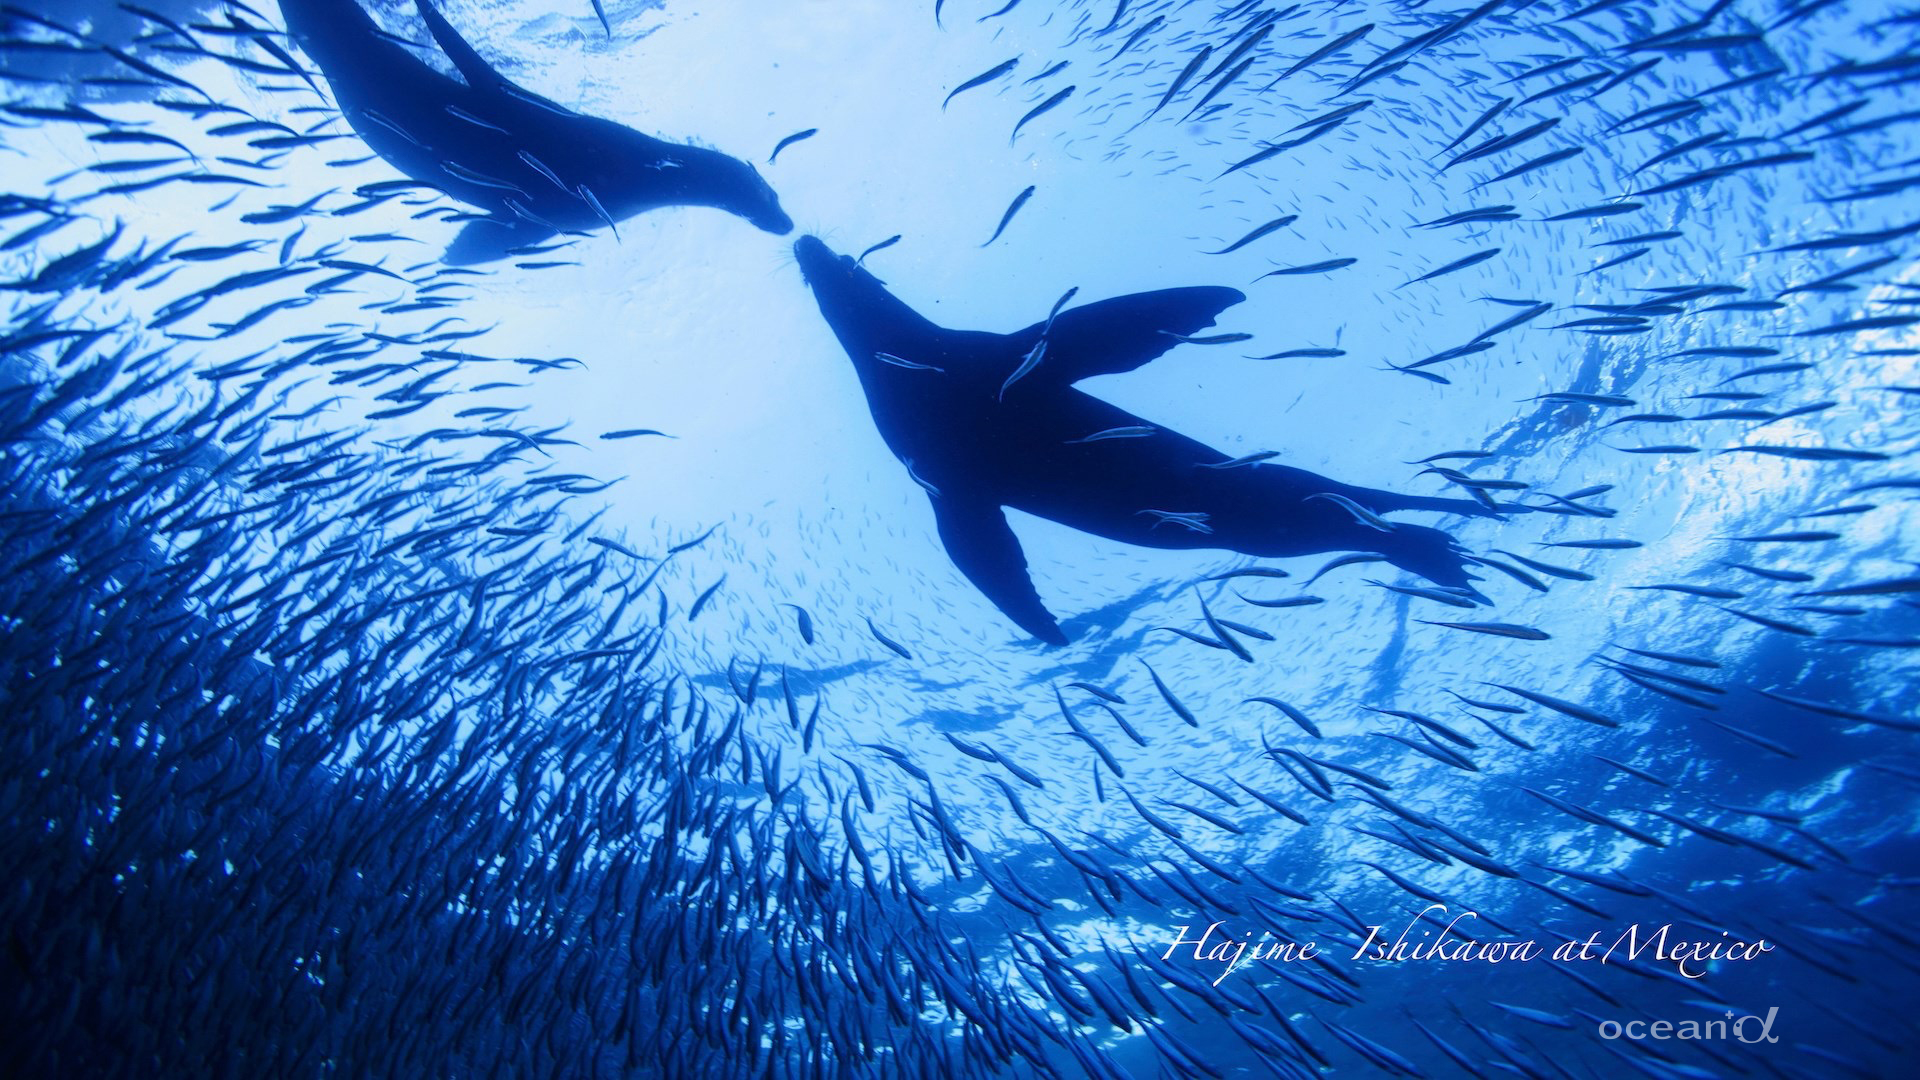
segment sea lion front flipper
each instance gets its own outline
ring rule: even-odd
[[[491,92],[505,92],[513,85],[491,66],[467,43],[441,14],[430,0],[416,0],[418,10],[435,41],[460,72],[470,86],[476,90]]]
[[[999,505],[983,501],[935,497],[933,501],[939,534],[952,562],[1006,617],[1038,639],[1052,645],[1065,645],[1069,640],[1042,603],[1029,575],[1026,558]]]
[[[1030,377],[1066,385],[1101,374],[1117,374],[1137,369],[1181,342],[1175,335],[1186,336],[1213,324],[1218,313],[1246,299],[1238,290],[1222,287],[1184,287],[1116,297],[1064,311],[1049,326],[1043,322],[1011,335],[1023,355],[1044,331],[1048,345],[1043,360]]]

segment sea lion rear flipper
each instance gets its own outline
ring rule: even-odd
[[[1044,607],[1030,578],[1024,554],[1000,507],[988,502],[936,497],[933,501],[939,534],[951,560],[967,579],[1015,624],[1049,645],[1066,645],[1068,640],[1049,611]]]
[[[1469,557],[1450,534],[1437,529],[1400,522],[1391,533],[1383,537],[1380,551],[1395,567],[1421,576],[1437,585],[1461,590],[1480,603],[1492,603],[1474,585],[1481,579],[1468,572]]]
[[[1058,315],[1049,327],[1043,322],[1012,335],[1023,356],[1044,331],[1047,341],[1046,356],[1031,376],[1065,385],[1101,374],[1117,374],[1133,370],[1160,356],[1180,342],[1178,338],[1212,325],[1220,312],[1246,299],[1240,291],[1222,287],[1186,287],[1120,296],[1075,308]]]
[[[463,266],[493,261],[511,256],[515,249],[536,244],[555,235],[555,230],[544,225],[518,219],[476,218],[465,225],[442,256],[442,263],[451,266]]]

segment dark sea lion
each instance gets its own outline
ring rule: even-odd
[[[942,540],[956,567],[1012,621],[1044,642],[1064,644],[1067,638],[1039,598],[1003,508],[1010,507],[1116,541],[1154,548],[1221,548],[1266,558],[1345,550],[1377,552],[1396,565],[1445,586],[1472,590],[1461,553],[1448,534],[1434,528],[1381,521],[1379,513],[1413,510],[1489,515],[1494,512],[1472,501],[1404,495],[1344,484],[1295,468],[1252,461],[1235,465],[1229,456],[1074,388],[1080,379],[1135,370],[1173,347],[1245,297],[1229,287],[1178,288],[1118,297],[1061,311],[1055,317],[1007,335],[937,327],[891,294],[873,275],[811,236],[796,243],[796,258],[824,316],[854,364],[882,439],[930,496]]]
[[[506,80],[461,38],[429,0],[418,0],[418,9],[435,41],[465,81],[438,72],[377,26],[355,0],[280,0],[283,15],[296,42],[319,67],[349,123],[376,153],[402,173],[492,214],[469,223],[448,249],[446,262],[469,263],[499,258],[510,248],[536,243],[557,233],[608,227],[643,211],[668,206],[707,206],[733,213],[774,234],[785,234],[793,228],[776,195],[750,164],[714,150],[663,141],[609,120],[579,114]]]

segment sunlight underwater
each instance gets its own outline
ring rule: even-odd
[[[6,1053],[21,1075],[1166,1075],[1897,1076],[1915,1046],[1917,813],[1915,434],[1920,18],[1893,5],[1835,2],[1370,4],[1144,0],[710,5],[580,0],[27,3],[0,10],[0,307],[0,716]],[[1493,503],[1481,517],[1300,503],[1334,542],[1294,559],[1132,546],[1017,510],[1008,519],[1064,646],[1038,642],[955,567],[934,514],[981,460],[1038,475],[1077,454],[1119,464],[1071,490],[1128,491],[1172,431],[1233,457],[1400,495]],[[984,375],[1006,426],[956,442],[948,474],[899,441],[945,427],[951,407],[898,414],[858,376],[949,378],[932,352],[875,361],[834,316],[828,249],[938,327],[1046,339]],[[1158,358],[1077,387],[1134,418],[1069,448],[1008,455],[1044,429],[1023,393],[1059,394],[1079,309],[1113,297],[1202,286],[1239,290],[1201,322],[1146,328]],[[1455,538],[1481,601],[1348,546],[1399,543],[1421,525]],[[1161,505],[1149,541],[1225,539],[1192,505]],[[411,82],[354,75],[394,55],[420,67]]]

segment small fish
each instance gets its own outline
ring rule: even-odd
[[[1285,151],[1311,142],[1336,129],[1344,123],[1343,118],[1324,122],[1298,138],[1278,141],[1263,147],[1247,157],[1229,165],[1215,180],[1268,160]]]
[[[1886,579],[1848,586],[1799,593],[1795,595],[1806,597],[1848,597],[1902,594],[1920,592],[1920,576],[1892,579]]]
[[[1681,142],[1662,151],[1633,170],[1631,174],[1636,174],[1661,163],[1713,144],[1729,137],[1726,131],[1717,131]]]
[[[1756,346],[1703,346],[1679,351],[1668,355],[1668,359],[1705,357],[1716,358],[1753,359],[1778,355],[1782,351],[1775,347]]]
[[[1810,627],[1749,612],[1721,605],[1713,605],[1723,611],[1766,628],[1803,637],[1819,637],[1818,632]]]
[[[1152,681],[1166,703],[1182,721],[1195,728],[1199,727],[1198,721],[1188,708],[1181,703],[1153,668],[1143,659],[1139,660],[1148,671]]]
[[[1291,576],[1289,572],[1278,568],[1258,567],[1249,567],[1207,576],[1204,580],[1212,581],[1229,580],[1241,577],[1255,577],[1277,579],[1283,579]]]
[[[1070,688],[1080,689],[1113,704],[1126,705],[1127,701],[1118,695],[1097,686],[1083,682],[1071,682],[1066,685]]]
[[[1043,329],[1042,336],[1051,329],[1055,320],[1066,305],[1078,292],[1078,285],[1067,289],[1051,308]]]
[[[1344,349],[1332,348],[1313,348],[1309,347],[1289,350],[1260,357],[1249,357],[1249,359],[1266,360],[1272,360],[1294,358],[1334,358],[1347,355]]]
[[[1579,489],[1564,496],[1567,500],[1578,500],[1593,497],[1611,491],[1615,485],[1609,484],[1602,484]]]
[[[1683,594],[1713,599],[1742,599],[1745,594],[1735,590],[1706,586],[1701,586],[1679,583],[1663,583],[1654,585],[1634,586],[1625,587],[1636,590],[1660,590],[1678,592]]]
[[[1505,135],[1492,137],[1454,157],[1441,171],[1445,172],[1454,166],[1486,157],[1523,144],[1546,133],[1560,122],[1560,116],[1538,122],[1520,131]]]
[[[942,104],[943,111],[954,96],[998,79],[1012,72],[1018,66],[1019,58],[1017,57],[1003,62],[983,73],[967,80],[947,95]]]
[[[1471,609],[1478,605],[1462,591],[1439,587],[1400,586],[1368,578],[1364,580],[1366,584],[1381,588],[1399,594],[1432,601],[1459,608]]]
[[[1851,450],[1838,448],[1754,445],[1728,448],[1718,452],[1722,454],[1744,452],[1775,456],[1793,460],[1821,462],[1840,461],[1885,461],[1889,456],[1880,452]]]
[[[1473,266],[1499,255],[1503,249],[1496,247],[1458,259],[1430,272],[1405,282],[1395,289],[1426,281]]]
[[[809,138],[818,133],[818,128],[809,128],[790,135],[782,139],[777,143],[769,157],[768,164],[773,164],[782,150],[793,144]]]
[[[1683,446],[1677,442],[1662,442],[1653,446],[1606,446],[1608,450],[1619,450],[1620,454],[1699,454],[1698,446]]]
[[[1603,539],[1578,540],[1555,542],[1543,542],[1538,546],[1604,550],[1624,550],[1638,548],[1644,546],[1641,542],[1623,539]]]
[[[1662,241],[1679,237],[1684,234],[1677,230],[1663,230],[1639,234],[1615,240],[1606,241],[1597,246],[1621,246],[1652,241]],[[1736,305],[1720,305],[1716,307],[1704,308],[1700,310],[1716,310],[1732,308]]]
[[[1156,520],[1151,528],[1155,528],[1163,524],[1175,524],[1185,527],[1190,531],[1202,534],[1212,534],[1214,530],[1209,522],[1210,514],[1203,512],[1173,512],[1148,508],[1137,511],[1136,515],[1154,516]]]
[[[1023,80],[1022,85],[1028,85],[1048,78],[1069,66],[1070,61],[1062,60],[1052,65],[1036,75]]]
[[[1064,441],[1066,445],[1083,444],[1112,439],[1148,437],[1157,433],[1158,429],[1148,425],[1132,425],[1106,429],[1084,437]]]
[[[1165,17],[1157,14],[1153,19],[1139,28],[1110,56],[1101,63],[1108,63],[1124,54],[1135,44],[1147,35],[1165,23]]]
[[[1565,580],[1580,581],[1594,581],[1593,575],[1583,572],[1539,562],[1502,549],[1495,549],[1498,553],[1506,555],[1534,571]]]
[[[1473,632],[1522,640],[1537,641],[1549,640],[1552,635],[1531,627],[1507,623],[1493,622],[1453,622],[1422,620],[1416,620],[1427,624]]]
[[[1828,531],[1792,531],[1788,532],[1745,536],[1721,537],[1717,538],[1734,542],[1753,543],[1803,543],[1828,541],[1840,538],[1840,533]]]
[[[911,480],[936,499],[940,498],[942,494],[939,488],[920,475],[913,460],[906,457],[903,462]]]
[[[906,648],[886,635],[875,625],[870,617],[866,617],[866,622],[873,637],[881,644],[902,658],[912,660],[913,656]]]
[[[644,556],[623,545],[603,537],[589,536],[585,538],[588,542],[607,549],[615,551],[639,561],[650,561]]]
[[[398,274],[379,266],[355,261],[335,259],[320,259],[317,264],[326,268],[359,273],[371,273],[385,276],[404,283],[413,284]]]
[[[1542,219],[1545,223],[1588,219],[1632,212],[1642,209],[1646,204],[1628,201],[1609,204],[1601,204],[1568,211]]]
[[[1551,309],[1553,305],[1547,302],[1540,302],[1482,332],[1472,340],[1476,342],[1489,339],[1507,330],[1515,328],[1528,322]]]
[[[726,576],[723,572],[720,578],[699,595],[689,610],[686,621],[692,622],[702,612],[707,604],[724,582]]]
[[[668,554],[673,555],[697,547],[712,535],[721,526],[715,525],[693,539],[674,545],[668,549]]]
[[[898,243],[902,238],[902,234],[896,234],[864,250],[855,260],[856,267],[863,264],[865,257]]]
[[[1524,161],[1495,177],[1491,177],[1472,185],[1482,189],[1487,184],[1497,184],[1501,181],[1510,181],[1527,173],[1574,158],[1586,153],[1586,146],[1566,146],[1564,148]]]
[[[1254,280],[1262,280],[1267,277],[1287,275],[1299,275],[1328,272],[1351,266],[1357,262],[1358,258],[1349,257],[1328,260],[1311,264],[1278,268]]]
[[[1436,153],[1445,154],[1475,134],[1514,102],[1514,97],[1505,97],[1484,112],[1457,137]]]
[[[1240,467],[1258,463],[1279,456],[1277,451],[1260,451],[1223,462],[1211,463],[1200,463],[1195,467],[1214,469],[1223,469]]]
[[[520,150],[517,155],[523,163],[532,168],[556,187],[563,191],[569,190],[567,184],[548,166],[528,151]]]
[[[1605,727],[1619,727],[1618,722],[1607,716],[1580,704],[1544,694],[1499,683],[1489,682],[1485,684],[1497,687],[1534,703],[1583,721]]]
[[[1420,365],[1396,365],[1386,361],[1383,369],[1390,370],[1418,377],[1422,379],[1442,385],[1451,385],[1451,380],[1436,373],[1420,369]]]
[[[1566,1030],[1573,1029],[1573,1024],[1561,1016],[1541,1010],[1508,1004],[1489,1000],[1488,1003],[1511,1015],[1525,1019],[1548,1027]]]
[[[911,361],[890,353],[882,351],[876,351],[874,355],[875,359],[884,363],[907,370],[924,371],[944,374],[944,369],[934,366]]]
[[[1160,333],[1181,343],[1197,345],[1209,345],[1228,344],[1249,340],[1254,336],[1249,333],[1227,333],[1204,336],[1187,336],[1160,329]]]
[[[1008,0],[1008,2],[1000,8],[994,11],[979,17],[975,22],[984,22],[988,20],[1005,14],[1009,12],[1021,2],[1021,0]]]
[[[1482,701],[1465,697],[1449,689],[1445,691],[1464,704],[1471,707],[1505,714],[1514,715],[1525,714],[1525,708],[1504,704]]]
[[[1248,57],[1231,70],[1226,76],[1217,82],[1183,118],[1183,120],[1190,119],[1213,102],[1214,98],[1223,92],[1251,67],[1258,57]]]
[[[616,431],[604,433],[599,436],[602,440],[615,440],[645,436],[658,436],[668,438],[678,438],[653,429],[624,429]]]
[[[1457,459],[1482,459],[1494,456],[1493,452],[1470,450],[1437,453],[1425,458],[1406,463],[1414,465],[1427,464],[1438,461]]]
[[[1290,214],[1276,219],[1256,228],[1229,246],[1215,251],[1203,252],[1210,255],[1220,255],[1230,253],[1293,223],[1299,216]]]
[[[782,605],[790,608],[796,613],[797,627],[804,643],[810,645],[814,644],[815,636],[813,619],[806,609],[798,605],[790,603],[783,603]]]
[[[989,246],[1000,237],[1009,223],[1017,213],[1034,194],[1036,187],[1031,184],[1016,196],[1003,215],[998,226],[989,240],[982,244],[982,248]]]
[[[1270,89],[1273,85],[1327,57],[1339,53],[1363,40],[1374,28],[1376,24],[1368,23],[1350,31],[1298,61],[1275,78],[1265,89]]]
[[[1439,352],[1406,366],[1402,370],[1415,369],[1482,352],[1494,347],[1494,343],[1488,340],[1479,340]]]
[[[1037,367],[1044,357],[1047,342],[1044,332],[1022,361],[1003,383],[997,396],[997,400],[1003,400],[1007,390]]]
[[[1198,53],[1193,56],[1188,63],[1172,82],[1152,111],[1140,123],[1150,119],[1165,107],[1187,83],[1210,55],[1212,47],[1203,45]]]
[[[1009,146],[1013,143],[1022,128],[1030,121],[1056,107],[1067,99],[1076,89],[1076,85],[1069,85],[1047,99],[1023,116],[1014,128],[1009,140]]]
[[[1204,620],[1209,628],[1228,651],[1232,652],[1237,658],[1247,663],[1253,663],[1253,657],[1215,617],[1204,599],[1195,588],[1195,595],[1199,602]]]
[[[1384,532],[1393,532],[1395,525],[1348,497],[1333,493],[1316,493],[1304,497],[1303,501],[1314,500],[1325,500],[1333,503],[1349,513],[1358,522],[1371,528]]]
[[[1384,556],[1366,553],[1356,553],[1338,557],[1321,567],[1306,583],[1310,585],[1332,570],[1348,566],[1387,561]]]
[[[1274,609],[1279,609],[1317,605],[1325,602],[1323,598],[1317,596],[1307,595],[1283,598],[1275,600],[1265,600],[1250,598],[1236,592],[1235,594],[1244,602],[1260,607]]]
[[[1526,400],[1535,401],[1544,401],[1556,404],[1581,404],[1608,407],[1631,407],[1637,403],[1632,399],[1616,395],[1606,395],[1567,391],[1538,395]]]
[[[1803,572],[1760,567],[1737,562],[1723,561],[1722,565],[1773,581],[1804,584],[1814,580],[1813,575]]]

